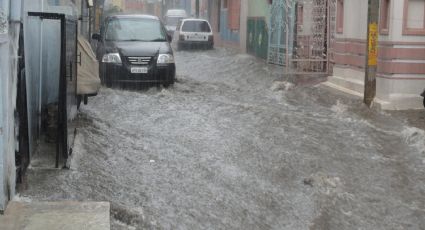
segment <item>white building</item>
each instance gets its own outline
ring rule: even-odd
[[[377,76],[376,101],[383,109],[394,110],[423,108],[420,95],[425,87],[425,0],[380,0],[380,14],[378,48],[378,72]],[[368,0],[336,0],[337,5],[336,34],[336,40],[331,46],[334,51],[333,56],[333,73],[329,80],[332,85],[338,88],[362,95],[364,91],[364,82],[366,59],[366,46],[367,24]]]

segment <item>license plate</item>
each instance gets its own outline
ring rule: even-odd
[[[191,35],[190,37],[189,35],[189,40],[194,41],[207,41],[208,38],[206,36],[202,35]]]
[[[146,67],[132,67],[131,69],[131,73],[135,74],[139,74],[148,73],[148,68]]]

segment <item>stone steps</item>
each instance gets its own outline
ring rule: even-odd
[[[0,230],[18,230],[22,229],[31,230],[51,230],[55,229],[70,230],[78,229],[85,230],[110,230],[110,204],[107,202],[76,202],[72,201],[50,202],[16,202],[14,201],[9,203],[3,216],[0,216]]]

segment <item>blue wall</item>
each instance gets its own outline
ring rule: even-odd
[[[240,40],[240,36],[239,31],[233,31],[228,28],[228,11],[226,10],[221,10],[220,19],[220,35],[222,40],[224,41],[239,42]]]
[[[192,14],[191,9],[191,0],[181,0],[180,3],[180,7],[181,9],[185,9],[187,14],[188,14],[189,18]],[[195,12],[192,13],[195,14]]]

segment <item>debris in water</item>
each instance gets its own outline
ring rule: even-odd
[[[305,178],[303,181],[303,182],[305,185],[309,185],[309,186],[313,187],[313,182],[315,181],[311,178]]]
[[[286,91],[291,89],[294,88],[294,84],[293,84],[289,82],[283,81],[275,81],[271,87],[271,90],[274,91],[280,91],[282,90]]]

